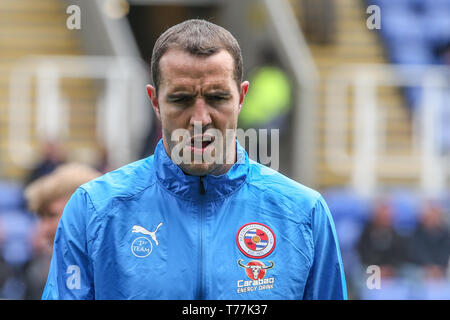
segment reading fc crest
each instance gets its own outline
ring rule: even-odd
[[[271,229],[267,226],[260,223],[253,222],[243,225],[238,231],[236,240],[238,247],[242,253],[246,255],[247,257],[260,259],[265,257],[272,253],[275,247],[276,241],[275,235]]]

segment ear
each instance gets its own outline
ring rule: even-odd
[[[154,87],[151,85],[147,85],[146,88],[150,99],[152,103],[153,108],[158,119],[161,120],[159,105],[155,87]]]
[[[249,82],[247,81],[245,81],[241,83],[240,88],[239,108],[239,113],[241,109],[244,101],[244,99],[247,93],[249,86]]]

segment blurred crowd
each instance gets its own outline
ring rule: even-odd
[[[357,299],[450,299],[450,215],[449,196],[433,200],[423,199],[416,193],[410,190],[397,190],[369,200],[359,196],[355,193],[347,190],[337,189],[325,194],[325,198],[328,202],[333,216],[340,241],[350,298]],[[381,288],[372,288],[367,281],[373,274],[369,266],[378,266]]]
[[[25,178],[23,183],[4,181],[0,181],[0,244],[0,299],[16,299],[35,300],[40,299],[46,280],[51,259],[53,243],[59,221],[66,204],[77,187],[101,175],[107,167],[104,163],[100,163],[97,169],[85,164],[74,162],[69,162],[59,146],[53,143],[47,143],[44,148],[42,160],[36,164]]]

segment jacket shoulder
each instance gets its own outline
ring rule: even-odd
[[[256,189],[259,194],[263,193],[265,197],[269,197],[278,202],[282,202],[283,206],[286,206],[294,211],[298,211],[299,210],[306,214],[309,214],[316,204],[323,196],[317,191],[291,179],[276,171],[252,160],[250,160],[250,177],[249,182],[250,188]]]
[[[100,203],[115,198],[130,198],[141,192],[151,186],[155,183],[155,176],[153,168],[153,156],[133,162],[103,175],[80,186],[89,196],[94,203]]]

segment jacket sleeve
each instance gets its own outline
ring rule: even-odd
[[[79,188],[72,196],[66,206],[57,228],[48,277],[42,296],[42,300],[94,299],[94,293],[92,269],[90,262],[88,251],[87,226],[88,218],[93,207],[87,194],[83,189]]]
[[[313,261],[305,288],[303,299],[332,300],[347,300],[347,291],[343,266],[339,245],[332,217],[328,207],[321,196],[311,212],[311,222],[313,242]]]

